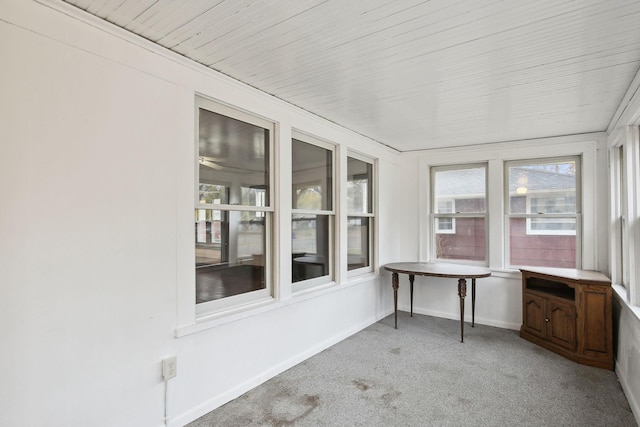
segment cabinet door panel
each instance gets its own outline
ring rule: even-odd
[[[611,317],[607,313],[607,294],[600,292],[591,292],[587,290],[582,295],[582,308],[581,312],[585,314],[584,325],[584,351],[591,352],[607,353],[609,348],[607,340],[609,336],[608,327],[609,322],[606,320]]]
[[[542,338],[547,338],[547,328],[545,318],[545,301],[543,298],[529,294],[524,294],[524,303],[523,307],[524,311],[523,315],[524,323],[524,329],[528,332]]]
[[[570,350],[576,350],[576,314],[574,305],[555,300],[548,301],[549,309],[549,340],[555,344]]]

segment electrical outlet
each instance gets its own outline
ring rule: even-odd
[[[163,379],[166,381],[177,376],[177,357],[173,356],[168,358],[162,360],[162,371]]]

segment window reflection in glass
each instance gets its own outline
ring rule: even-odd
[[[292,190],[292,205],[293,209],[314,210],[332,210],[333,151],[301,141],[292,139],[292,167],[293,171],[292,182],[293,186]]]
[[[257,206],[239,189],[244,188],[260,189],[264,194],[264,206],[269,206],[269,130],[200,108],[199,113],[199,145],[198,150],[200,203],[248,205]],[[229,183],[240,183],[233,186]]]
[[[292,139],[292,282],[297,282],[329,275],[331,263],[330,256],[331,250],[330,243],[331,229],[330,218],[332,218],[333,200],[333,154],[331,150],[295,139]]]
[[[354,158],[348,157],[347,164],[347,196],[348,204],[347,209],[349,213],[373,213],[372,192],[372,164]]]
[[[293,214],[292,219],[292,268],[293,282],[329,275],[329,216],[325,215]]]
[[[370,229],[369,227],[370,219],[365,217],[348,217],[347,226],[348,240],[347,245],[348,255],[348,270],[353,270],[359,268],[370,266],[369,254],[370,248]]]
[[[196,276],[196,302],[200,303],[265,288],[265,212],[247,211],[226,211],[207,209],[195,209]]]

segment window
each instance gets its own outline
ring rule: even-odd
[[[624,287],[626,291],[626,299],[628,303],[635,306],[640,305],[640,270],[634,261],[638,259],[638,250],[640,243],[638,229],[640,218],[640,203],[638,191],[640,180],[640,129],[636,126],[630,126],[618,134],[610,151],[611,195],[612,204],[610,230],[611,240],[610,262],[613,282]]]
[[[195,235],[196,302],[199,313],[271,297],[269,267],[272,212],[271,201],[272,176],[271,155],[274,127],[272,123],[202,98],[197,98],[197,166],[196,170]]]
[[[569,268],[577,268],[577,250],[580,226],[579,157],[533,160],[507,162],[505,166],[507,187],[506,206],[507,213],[508,257],[507,264],[512,267],[521,266],[539,266]]]
[[[364,158],[353,154],[347,158],[347,269],[355,273],[372,271],[373,224],[374,218],[373,205],[373,164]]]
[[[464,166],[440,166],[431,168],[432,200],[431,223],[434,231],[432,235],[432,252],[437,260],[462,260],[487,264],[487,242],[486,235],[487,165],[466,165]]]
[[[294,286],[294,290],[305,289],[320,283],[327,283],[333,276],[333,264],[334,194],[333,182],[334,172],[334,148],[329,144],[311,137],[294,133],[292,141],[292,282],[301,284]]]

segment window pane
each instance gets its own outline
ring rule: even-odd
[[[351,213],[372,213],[372,165],[366,162],[354,158],[348,157],[347,172],[347,210]]]
[[[370,265],[369,258],[370,239],[369,228],[369,218],[352,217],[348,217],[348,270],[351,270],[368,266]]]
[[[196,304],[265,288],[265,212],[225,211],[206,209],[195,209],[196,274]]]
[[[332,210],[332,185],[333,155],[332,151],[294,139],[292,141],[292,167],[293,171],[292,182],[293,186],[292,197],[292,207],[296,209],[319,210]]]
[[[553,161],[542,163],[521,164],[508,167],[509,193],[509,212],[513,214],[577,213],[576,194],[576,163],[573,159],[569,161]]]
[[[199,113],[199,179],[200,203],[251,205],[251,206],[269,206],[269,130],[264,128],[231,118],[200,108]],[[260,188],[264,193],[264,205],[255,205],[241,192],[241,187],[248,188]]]
[[[486,167],[475,167],[473,168],[441,170],[437,170],[434,174],[435,197],[433,205],[434,213],[486,213]]]
[[[324,276],[329,274],[329,218],[327,215],[316,215],[292,214],[292,272],[293,282]]]
[[[510,218],[509,229],[510,266],[538,266],[568,268],[576,268],[576,218],[549,219],[548,223],[540,222],[547,219],[529,218]],[[533,223],[528,227],[526,222],[535,220],[538,227],[550,227],[555,229],[563,227],[571,231],[571,233],[535,234],[526,229],[533,229]]]
[[[439,226],[446,227],[447,221],[451,221],[452,230],[448,231],[436,232],[435,239],[435,251],[437,259],[460,260],[485,261],[486,257],[485,218],[436,218],[434,226],[437,231]]]

